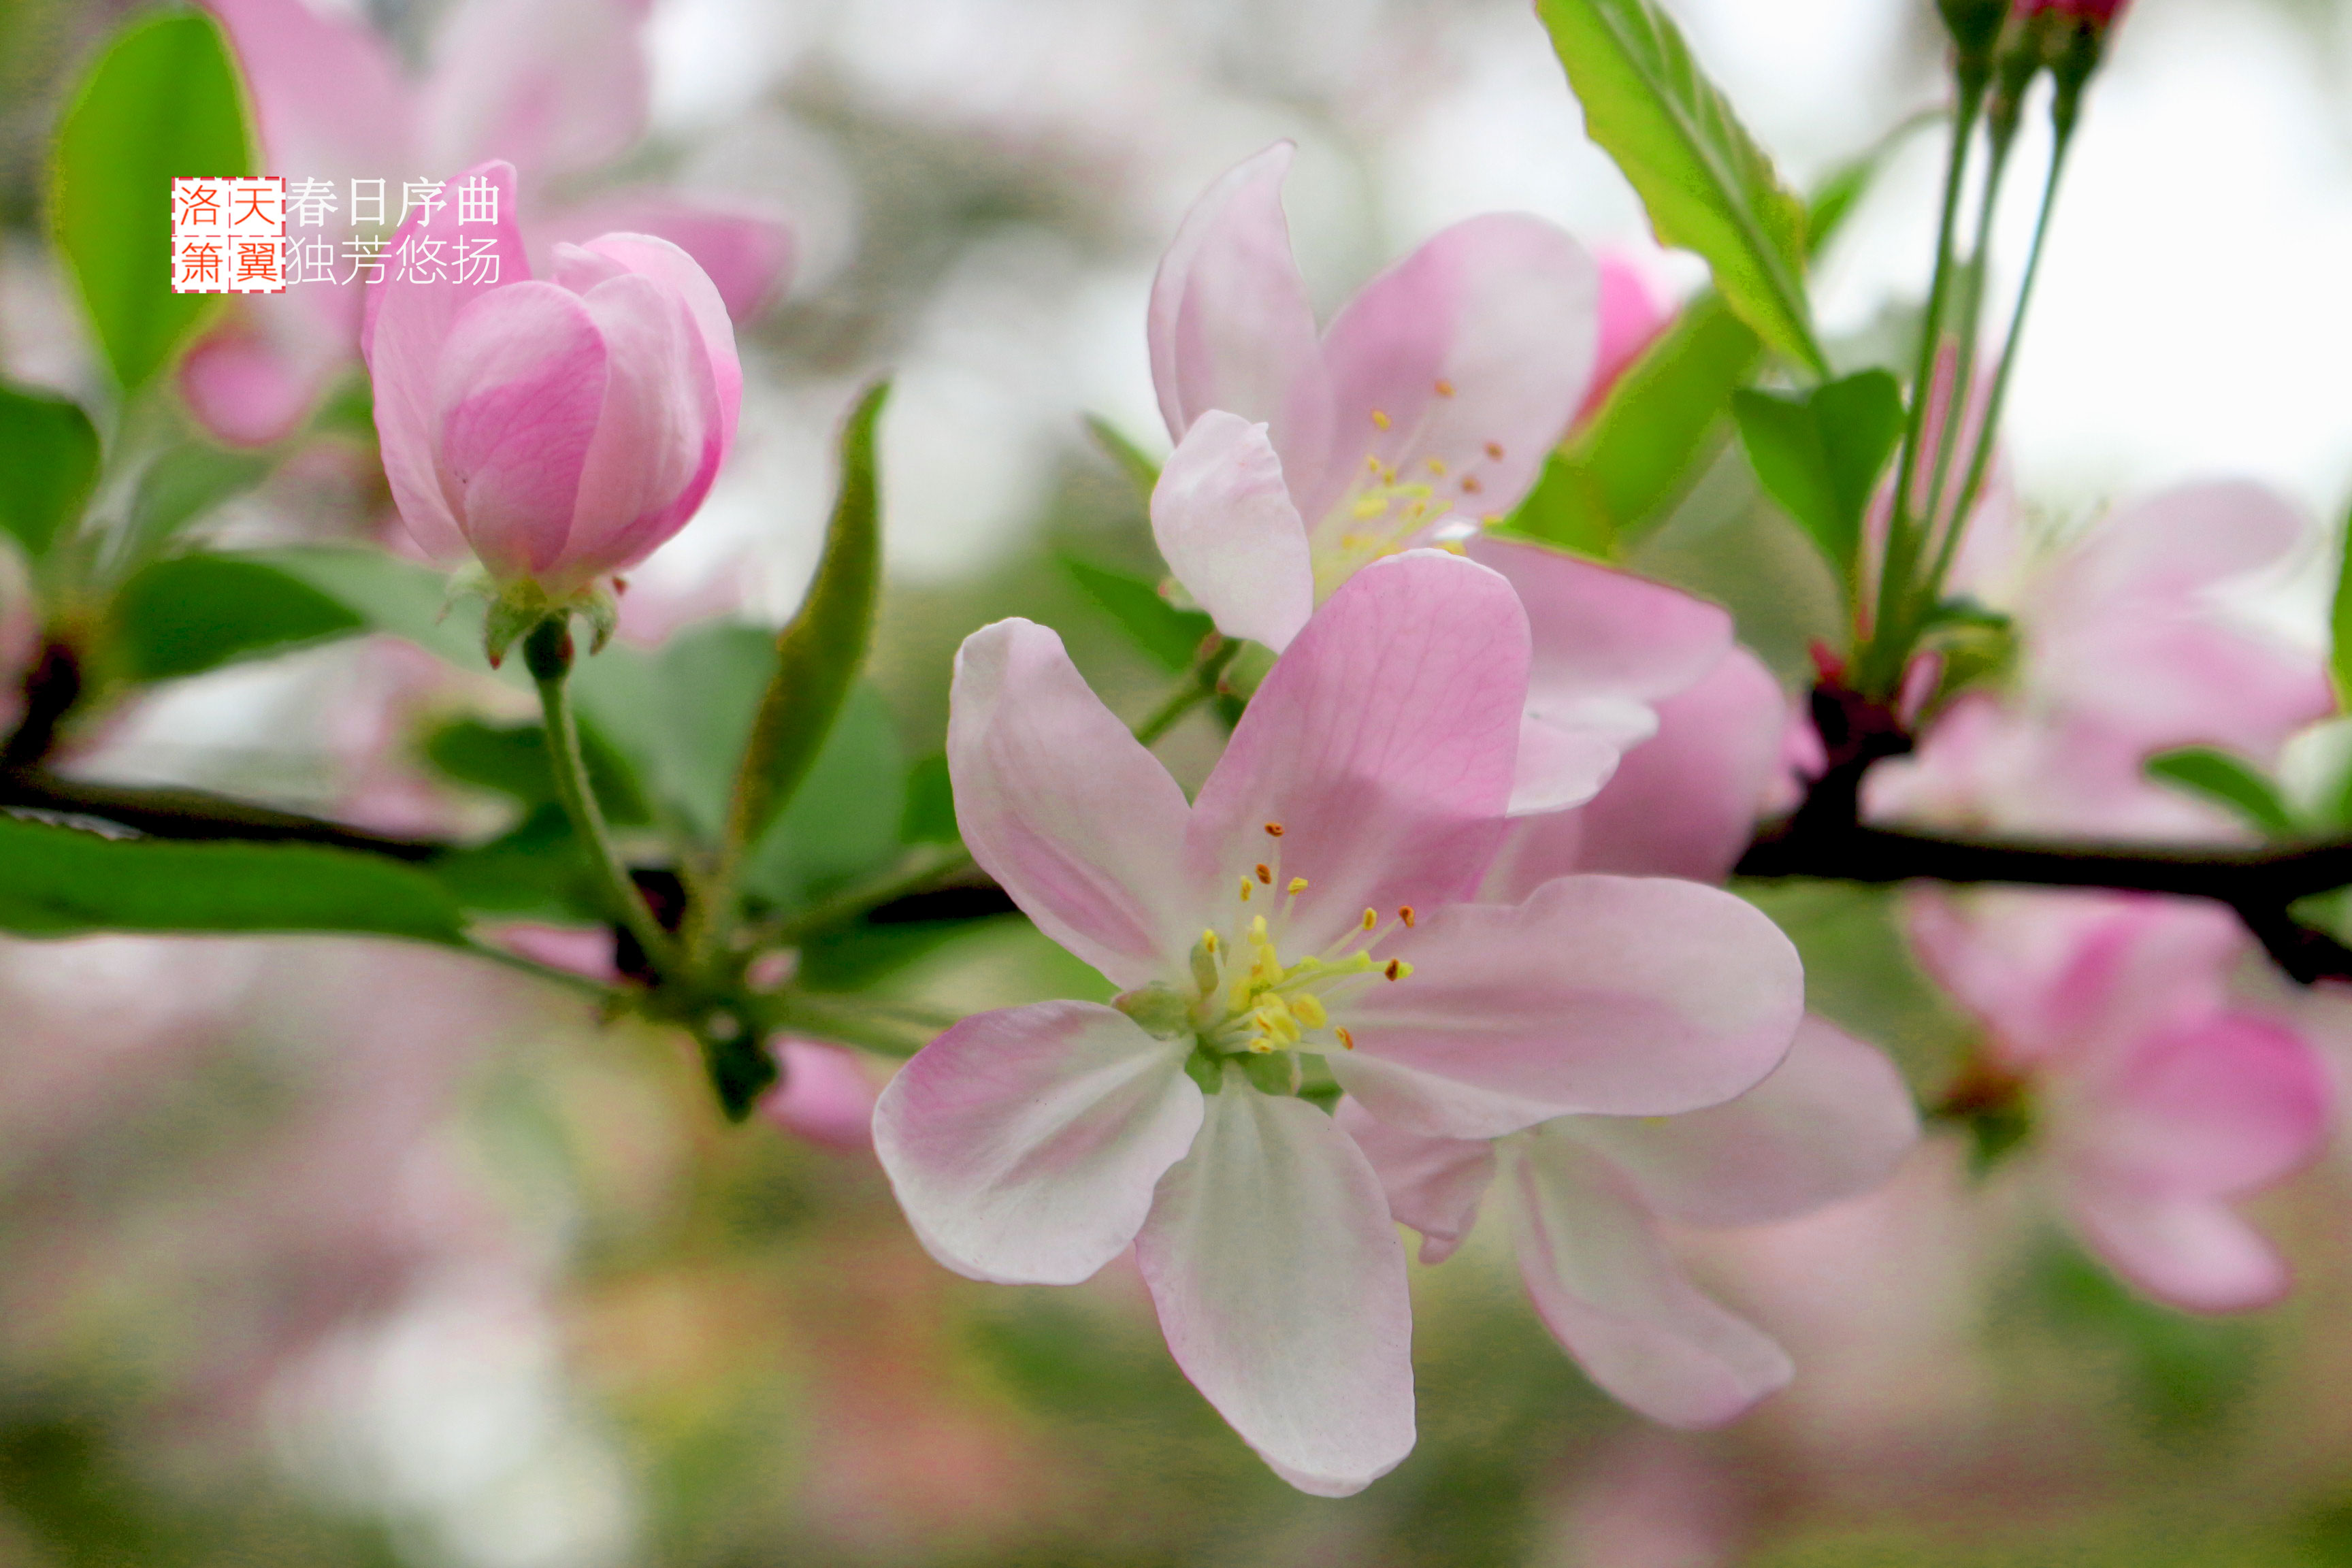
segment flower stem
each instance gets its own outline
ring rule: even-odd
[[[1147,747],[1155,743],[1174,727],[1190,711],[1216,694],[1218,679],[1239,651],[1239,642],[1213,634],[1204,641],[1191,670],[1159,709],[1134,728],[1135,738]]]
[[[1989,79],[1980,68],[1961,71],[1939,223],[1937,255],[1898,465],[1891,514],[1881,561],[1880,578],[1859,673],[1865,690],[1891,692],[1899,682],[1907,648],[1900,646],[1902,632],[1894,623],[1917,552],[1910,537],[1910,503],[1925,429],[1927,408],[1932,395],[1944,313],[1952,283],[1958,223],[1969,152],[1985,100]]]
[[[575,655],[566,615],[541,620],[524,638],[525,661],[541,695],[551,769],[561,803],[584,848],[608,906],[624,922],[657,973],[677,974],[677,950],[635,887],[619,856],[587,773],[567,682]]]

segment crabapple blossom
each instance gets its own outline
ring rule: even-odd
[[[1553,226],[1526,215],[1485,215],[1447,228],[1360,289],[1319,335],[1290,246],[1279,193],[1293,149],[1285,142],[1224,174],[1189,212],[1161,262],[1150,297],[1148,332],[1155,384],[1171,438],[1177,442],[1151,505],[1154,533],[1175,576],[1226,633],[1280,649],[1340,584],[1370,560],[1505,514],[1523,497],[1591,388],[1600,336],[1601,275],[1585,249]]]
[[[2273,1248],[2227,1201],[2278,1183],[2316,1154],[2328,1131],[2332,1084],[2315,1049],[2282,1022],[2227,999],[2227,974],[2253,945],[2231,911],[2198,901],[2095,894],[1990,892],[1916,898],[1909,906],[1911,937],[1931,973],[1987,1026],[1987,1053],[1960,1093],[2022,1113],[2034,1130],[2038,1165],[2063,1214],[2091,1249],[2152,1295],[2190,1310],[2228,1311],[2265,1305],[2285,1292],[2289,1275]]]
[[[502,158],[523,171],[519,185],[503,193],[507,209],[519,202],[532,256],[544,258],[552,245],[621,231],[656,235],[680,246],[711,279],[734,320],[748,320],[780,292],[793,263],[793,234],[772,216],[744,204],[632,187],[572,205],[546,195],[549,184],[609,164],[640,139],[646,121],[649,73],[641,0],[471,0],[449,9],[433,41],[426,74],[410,80],[389,41],[364,25],[299,0],[205,0],[228,34],[253,100],[265,169],[297,182],[318,179],[332,189],[338,207],[317,229],[289,223],[289,238],[332,244],[339,283],[308,277],[278,294],[239,296],[227,316],[190,351],[180,381],[192,412],[216,436],[234,444],[264,445],[289,434],[357,351],[363,307],[359,268],[340,240],[362,234],[348,207],[351,179],[383,179],[392,195],[386,216],[397,220],[402,183]]]
[[[715,287],[683,250],[656,237],[618,233],[556,250],[552,280],[530,279],[511,219],[502,217],[495,238],[509,266],[501,281],[389,281],[371,287],[362,343],[375,386],[375,416],[387,477],[404,523],[430,552],[469,546],[497,584],[529,584],[559,602],[642,559],[692,518],[732,441],[742,388],[730,325]],[[449,208],[413,215],[398,238],[457,239],[457,217]],[[494,162],[475,170],[511,198],[513,169]]]
[[[1244,1439],[1295,1486],[1332,1496],[1356,1491],[1402,1460],[1414,1440],[1404,1262],[1374,1171],[1341,1125],[1297,1093],[1310,1068],[1394,1127],[1437,1138],[1486,1139],[1577,1111],[1652,1116],[1721,1102],[1760,1079],[1785,1053],[1801,1005],[1801,975],[1787,941],[1750,907],[1717,890],[1674,881],[1595,877],[1557,879],[1512,905],[1473,900],[1503,832],[1530,664],[1527,619],[1507,581],[1444,552],[1413,551],[1368,568],[1341,587],[1275,664],[1194,804],[1087,688],[1051,631],[1016,619],[976,632],[958,656],[948,751],[965,842],[1038,927],[1122,989],[1116,1005],[1059,1001],[969,1017],[911,1059],[877,1104],[876,1147],[918,1237],[946,1265],[979,1279],[1068,1284],[1089,1277],[1132,1243],[1177,1362]]]
[[[1467,1237],[1485,1190],[1499,1182],[1523,1278],[1542,1321],[1598,1384],[1626,1404],[1667,1425],[1709,1427],[1731,1420],[1790,1378],[1788,1356],[1768,1336],[1697,1289],[1673,1256],[1661,1222],[1730,1228],[1790,1218],[1877,1187],[1913,1145],[1918,1121],[1907,1089],[1885,1057],[1819,1019],[1806,1017],[1784,1062],[1759,1085],[1728,1104],[1667,1117],[1568,1116],[1489,1142],[1422,1137],[1388,1126],[1345,1101],[1339,1120],[1380,1172],[1393,1215],[1423,1234],[1422,1260],[1442,1262]]]

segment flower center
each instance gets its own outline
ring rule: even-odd
[[[1453,458],[1433,452],[1420,430],[1398,430],[1385,412],[1373,410],[1370,416],[1374,435],[1354,484],[1316,528],[1313,550],[1318,603],[1364,565],[1422,542],[1446,542],[1445,532],[1474,531],[1480,521],[1499,521],[1497,515],[1477,516],[1487,484],[1479,470],[1505,457],[1503,446],[1490,439]],[[1440,379],[1434,385],[1441,407],[1455,395],[1453,384]],[[1454,513],[1457,500],[1469,516]]]

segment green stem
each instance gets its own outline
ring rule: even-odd
[[[915,864],[852,888],[815,906],[782,926],[761,933],[761,945],[792,946],[814,933],[853,920],[868,910],[913,894],[928,891],[977,868],[968,850],[941,847],[937,853],[924,857]]]
[[[587,773],[567,683],[575,654],[566,616],[554,616],[540,622],[524,637],[525,662],[537,686],[542,706],[551,770],[561,803],[584,847],[608,907],[624,921],[656,972],[667,976],[677,973],[679,954],[635,887],[621,859]]]
[[[1946,305],[1951,285],[1956,234],[1969,155],[1989,84],[1983,71],[1962,71],[1939,223],[1937,257],[1899,460],[1892,510],[1883,552],[1871,634],[1863,652],[1858,678],[1866,693],[1883,686],[1890,691],[1899,679],[1905,651],[1891,636],[1890,611],[1899,604],[1913,564],[1915,552],[1910,534],[1910,492],[1915,480]]]
[[[602,1002],[609,1001],[614,994],[612,987],[587,975],[541,963],[488,942],[468,938],[462,949],[469,954],[578,993],[589,998]]]
[[[1135,738],[1147,747],[1156,743],[1189,712],[1215,695],[1219,678],[1239,651],[1240,643],[1213,634],[1206,642],[1184,680],[1156,710],[1134,728]]]
[[[1942,506],[1955,472],[1954,461],[1967,439],[1968,416],[1978,358],[1983,302],[1998,202],[2015,139],[1996,123],[1989,127],[1989,167],[1979,209],[1973,252],[1963,269],[1960,303],[1955,328],[1957,353],[1951,396],[1936,446],[1928,500],[1923,518],[1926,540],[1933,546],[1940,546],[1939,531],[1958,527],[1958,519],[1947,522]]]
[[[1976,502],[1987,477],[2024,324],[2043,259],[2053,209],[2072,138],[2072,124],[2062,121],[2054,145],[2024,275],[1966,479],[1956,503],[1953,524],[1946,534],[1931,571],[1922,585],[1921,605],[1929,608],[1937,602],[1964,530],[1964,522]]]

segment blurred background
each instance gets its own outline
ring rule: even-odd
[[[1422,1443],[1407,1465],[1357,1500],[1303,1499],[1264,1470],[1172,1368],[1129,1268],[1069,1290],[982,1288],[938,1268],[909,1238],[868,1152],[721,1121],[683,1047],[467,960],[381,943],[110,939],[0,945],[0,1563],[751,1568],[751,1564],[1573,1564],[2352,1563],[2352,1275],[2343,1164],[2333,1158],[2256,1207],[2302,1278],[2286,1305],[2246,1320],[2198,1321],[2143,1303],[2056,1237],[2028,1192],[1972,1178],[1954,1139],[1932,1135],[1886,1191],[1800,1223],[1690,1242],[1710,1279],[1795,1352],[1798,1383],[1727,1433],[1672,1436],[1595,1394],[1527,1310],[1498,1226],[1416,1284]],[[1444,223],[1497,207],[1536,211],[1686,292],[1705,269],[1654,248],[1631,191],[1593,145],[1528,5],[1512,0],[653,0],[651,133],[607,174],[767,204],[791,219],[800,256],[789,295],[744,330],[743,438],[701,519],[638,575],[636,631],[729,607],[779,622],[799,599],[833,480],[828,445],[855,386],[881,367],[899,376],[883,445],[890,576],[877,674],[908,756],[938,750],[951,649],[978,623],[1016,612],[1055,625],[1113,706],[1139,709],[1165,682],[1073,586],[1063,556],[1150,571],[1141,502],[1081,426],[1089,412],[1164,452],[1141,331],[1150,271],[1188,203],[1223,169],[1279,137],[1300,144],[1286,198],[1302,265],[1325,308]],[[2094,94],[2011,408],[2010,466],[2029,512],[2061,525],[2177,479],[2250,475],[2332,521],[2351,491],[2352,7],[2326,0],[2140,0]],[[414,737],[435,714],[512,708],[394,644],[362,641],[165,686],[89,736],[76,766],[110,778],[207,784],[385,826],[494,826],[499,807],[430,774]],[[1707,67],[1797,186],[1817,180],[1942,95],[1939,35],[1927,0],[1667,0]],[[0,0],[0,371],[70,392],[97,374],[41,236],[42,158],[65,91],[127,6],[92,0]],[[1966,1028],[1917,979],[1876,895],[1822,888],[1769,903],[1807,951],[1815,1003],[1934,1082]],[[1823,331],[1866,356],[1925,290],[1941,148],[1931,134],[1905,142],[1819,274]],[[1834,612],[1810,555],[1748,528],[1738,488],[1660,534],[1643,565],[1734,600],[1750,642],[1787,672]],[[230,539],[362,537],[380,527],[384,501],[363,447],[309,442],[215,525]],[[888,984],[960,1011],[1100,986],[1013,920],[926,955]],[[415,63],[452,6],[388,0],[354,8]],[[2319,598],[2287,590],[2277,616],[2315,646]],[[2033,190],[2016,180],[2005,257],[2015,267]],[[1206,729],[1169,748],[1195,772],[1213,754]]]

